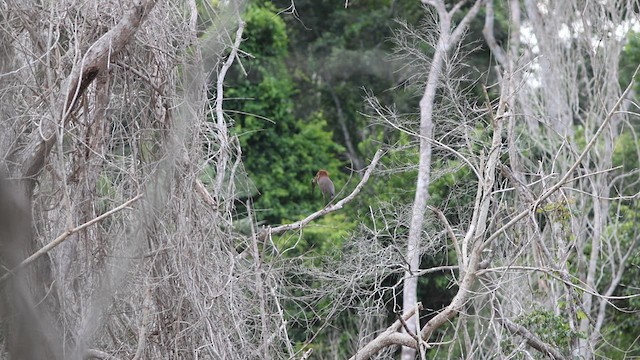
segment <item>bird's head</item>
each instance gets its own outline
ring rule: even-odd
[[[319,170],[316,175],[316,178],[325,177],[329,177],[329,175],[328,171],[324,170]]]

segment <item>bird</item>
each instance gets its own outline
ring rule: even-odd
[[[335,188],[333,183],[329,177],[328,171],[324,170],[319,170],[315,176],[312,181],[312,192],[314,191],[316,184],[320,189],[323,196],[323,200],[327,200],[324,198],[328,197],[329,201],[335,196]]]

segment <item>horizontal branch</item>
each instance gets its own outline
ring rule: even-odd
[[[455,265],[451,265],[447,266],[441,266],[425,269],[419,270],[416,272],[414,272],[413,276],[419,276],[431,273],[443,271],[450,271],[459,270],[459,266]]]
[[[62,243],[71,235],[106,218],[127,207],[134,202],[140,199],[144,195],[140,194],[117,207],[108,211],[105,213],[87,222],[74,228],[67,230],[52,241],[24,260],[19,264],[1,277],[0,278],[0,284],[4,283],[7,280],[14,274],[21,269],[24,268]]]
[[[640,293],[622,296],[608,296],[600,294],[595,290],[589,289],[587,283],[565,271],[540,267],[524,266],[504,266],[502,267],[496,267],[485,269],[478,271],[478,276],[488,272],[524,271],[541,272],[561,282],[582,292],[590,294],[596,297],[608,300],[626,300],[640,297]],[[585,286],[582,286],[572,282],[564,277],[571,277]]]

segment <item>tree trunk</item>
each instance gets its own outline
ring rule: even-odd
[[[403,291],[403,311],[406,313],[417,306],[417,289],[418,277],[416,273],[420,267],[421,247],[421,241],[423,234],[423,227],[429,196],[429,192],[433,135],[434,131],[433,116],[436,95],[447,53],[461,39],[461,35],[470,19],[476,15],[480,7],[480,0],[476,2],[452,34],[451,20],[453,13],[446,12],[444,1],[436,1],[433,5],[438,13],[439,29],[439,35],[432,60],[424,92],[419,104],[420,108],[419,156],[418,175],[407,244],[406,256],[408,268],[405,272]],[[408,360],[415,359],[416,348],[402,347],[402,360]],[[407,320],[407,330],[417,336],[417,325],[419,321],[412,317]]]

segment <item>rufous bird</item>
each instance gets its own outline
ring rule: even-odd
[[[335,195],[335,188],[333,183],[329,177],[329,173],[325,170],[319,170],[315,176],[312,181],[312,192],[314,191],[316,184],[320,189],[323,196],[323,201],[327,196],[330,201]]]

